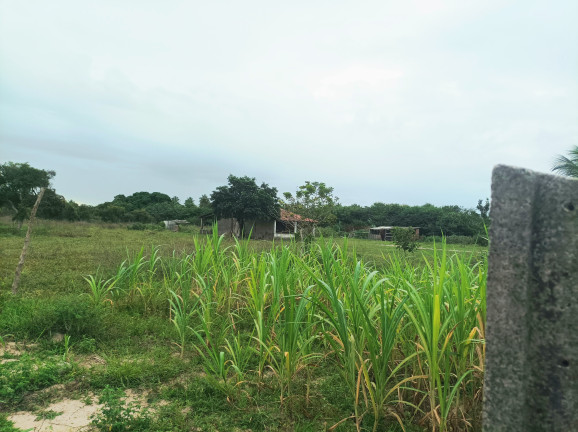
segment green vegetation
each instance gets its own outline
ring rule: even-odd
[[[269,186],[265,182],[258,186],[253,178],[229,175],[228,180],[228,185],[218,187],[211,195],[211,204],[216,218],[234,218],[238,221],[242,236],[249,233],[243,233],[245,226],[245,222],[251,220],[274,220],[279,217],[280,206],[277,196],[277,189]]]
[[[12,220],[17,221],[20,227],[23,222],[28,216],[29,210],[33,205],[36,200],[36,196],[41,188],[45,188],[49,186],[50,179],[54,177],[55,172],[42,170],[31,167],[28,163],[18,163],[8,162],[4,164],[0,164],[0,207],[8,207],[14,212]]]
[[[74,372],[71,365],[55,357],[43,358],[36,356],[34,358],[26,354],[19,357],[18,361],[11,361],[0,364],[0,407],[7,406],[14,406],[22,402],[25,395],[29,392],[42,389],[58,383],[64,382],[70,379]]]
[[[92,423],[99,431],[108,432],[122,432],[131,430],[138,431],[149,430],[152,422],[147,408],[143,408],[137,403],[132,402],[126,403],[125,396],[123,390],[111,388],[107,386],[102,392],[98,402],[104,405],[99,414],[94,416]]]
[[[210,200],[206,193],[200,197],[198,207],[190,196],[181,205],[179,198],[158,192],[136,192],[129,196],[116,195],[112,201],[91,206],[68,201],[51,188],[47,188],[37,213],[39,219],[117,223],[130,223],[129,228],[135,230],[154,230],[162,228],[164,220],[185,220],[197,226],[203,218],[205,225],[215,218],[234,217],[243,224],[246,219],[274,220],[279,214],[279,207],[316,222],[315,232],[326,236],[367,238],[367,228],[374,226],[393,226],[418,227],[422,236],[468,237],[473,244],[483,238],[489,223],[489,199],[484,203],[479,199],[476,210],[452,206],[437,207],[433,205],[412,206],[377,202],[370,206],[341,205],[332,188],[324,183],[307,181],[294,194],[285,192],[281,201],[277,196],[277,189],[264,183],[258,186],[254,178],[229,175],[227,186],[221,186],[212,192]],[[0,166],[0,215],[10,215],[21,226],[35,200],[39,188],[48,185],[55,172],[39,170],[28,165],[9,162]],[[313,232],[311,224],[301,224],[300,234],[303,238],[311,239]]]
[[[316,221],[320,226],[329,226],[334,225],[337,220],[335,213],[335,209],[339,198],[333,196],[334,189],[325,185],[325,183],[307,181],[304,185],[300,186],[294,195],[288,192],[283,193],[284,198],[283,207],[287,210]]]
[[[460,246],[428,245],[410,254],[399,253],[392,243],[363,240],[320,240],[309,244],[227,239],[215,235],[201,236],[191,231],[128,230],[122,226],[40,221],[22,277],[21,295],[11,296],[9,289],[23,234],[7,225],[0,225],[3,248],[0,252],[0,332],[5,342],[37,344],[20,354],[3,354],[12,361],[0,364],[0,401],[3,411],[43,405],[38,391],[58,383],[81,398],[96,391],[105,407],[96,417],[94,425],[102,430],[268,430],[305,431],[309,430],[368,431],[480,430],[484,354],[486,249],[475,245]],[[124,401],[122,390],[130,388],[147,393],[147,411]]]
[[[5,432],[25,432],[21,429],[15,428],[13,422],[12,422],[7,419],[8,415],[5,413],[0,413],[0,431]],[[28,432],[30,431],[25,431]]]
[[[418,246],[416,231],[412,228],[404,227],[395,227],[392,234],[393,238],[393,241],[397,248],[407,252],[412,252],[416,250]]]
[[[376,202],[370,206],[362,207],[358,205],[340,206],[335,209],[337,220],[336,227],[341,231],[349,232],[373,226],[419,227],[421,236],[467,236],[471,238],[475,238],[485,233],[484,225],[489,226],[489,219],[482,216],[483,214],[471,209],[465,209],[458,206],[443,206],[439,207],[429,204],[414,206]]]
[[[570,177],[578,178],[578,146],[574,146],[568,153],[568,157],[561,155],[557,156],[553,165],[552,170],[562,175]]]

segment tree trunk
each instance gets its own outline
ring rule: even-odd
[[[35,217],[37,211],[42,198],[46,188],[41,188],[38,196],[31,213],[30,217],[27,231],[24,244],[16,270],[15,275],[12,287],[12,292],[14,295],[18,293],[18,288],[20,281],[21,274],[25,259],[29,242],[30,242],[32,227]]]

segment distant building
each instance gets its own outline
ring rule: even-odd
[[[274,220],[246,220],[243,230],[247,236],[251,231],[251,238],[256,239],[289,239],[294,237],[298,233],[300,228],[306,224],[315,224],[314,220],[303,217],[300,215],[281,209],[279,218]],[[227,235],[240,236],[241,232],[241,228],[238,222],[235,218],[225,218],[217,220],[218,235]],[[206,215],[201,221],[201,233],[210,233],[214,219],[211,219],[211,215]],[[211,221],[211,227],[205,222],[209,220]],[[203,219],[205,223],[203,226]]]
[[[391,241],[393,240],[393,229],[397,227],[387,226],[380,226],[374,227],[369,229],[368,239],[372,240]],[[419,236],[419,227],[399,227],[402,228],[411,228],[415,230],[415,235],[417,239]]]
[[[179,225],[189,224],[190,223],[186,220],[165,220],[163,222],[167,230],[175,231],[179,231]]]
[[[274,221],[274,238],[291,238],[295,236],[298,232],[299,226],[303,226],[306,224],[312,224],[314,225],[316,221],[312,219],[305,218],[300,215],[281,209],[280,214],[280,218]],[[313,225],[313,233],[315,232],[315,228]]]

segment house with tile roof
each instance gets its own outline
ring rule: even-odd
[[[281,208],[279,217],[271,220],[246,220],[243,229],[246,234],[251,233],[251,238],[256,239],[289,239],[294,238],[301,228],[307,225],[314,225],[316,221],[288,211]],[[240,236],[241,230],[238,221],[234,218],[224,218],[216,221],[219,235],[225,235]],[[200,232],[209,232],[203,225]],[[206,215],[203,220],[208,220],[210,215]]]

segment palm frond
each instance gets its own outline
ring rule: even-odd
[[[560,155],[554,160],[554,164],[551,170],[565,176],[578,178],[578,146],[576,146],[569,151],[569,157],[564,156]]]

